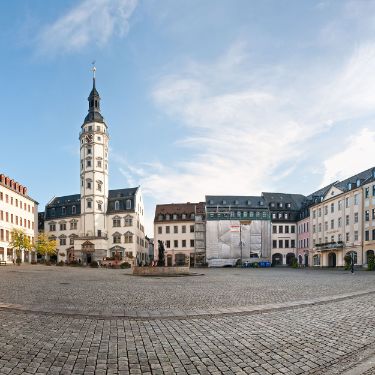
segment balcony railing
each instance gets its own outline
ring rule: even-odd
[[[330,242],[317,244],[314,246],[318,249],[316,250],[327,250],[332,249],[343,248],[344,247],[344,243],[342,241],[339,241],[335,242]]]

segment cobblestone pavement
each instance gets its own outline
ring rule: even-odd
[[[352,275],[348,272],[331,270],[258,269],[197,269],[203,276],[161,278],[132,276],[129,270],[115,270],[62,267],[32,266],[9,266],[0,268],[0,303],[20,304],[29,308],[77,312],[83,308],[85,312],[100,313],[104,311],[115,312],[142,312],[146,311],[172,313],[179,311],[194,313],[202,310],[215,312],[219,309],[230,309],[258,305],[280,303],[331,296],[362,290],[375,289],[375,273],[361,271]]]
[[[366,371],[356,372],[356,366],[368,357],[375,355],[375,293],[307,306],[290,306],[282,310],[264,312],[185,318],[177,315],[173,318],[100,318],[73,315],[61,313],[59,297],[66,301],[67,290],[59,282],[69,282],[69,290],[77,297],[82,293],[80,311],[91,312],[94,287],[108,292],[107,300],[96,299],[97,303],[105,305],[115,300],[118,292],[125,303],[132,304],[131,297],[146,290],[152,280],[167,290],[151,302],[183,307],[183,296],[190,296],[188,303],[196,303],[199,309],[207,307],[201,300],[205,294],[216,293],[209,301],[220,301],[228,307],[229,301],[236,302],[239,312],[243,303],[282,303],[317,298],[316,288],[326,296],[336,296],[344,293],[374,288],[374,275],[367,272],[357,272],[354,276],[338,271],[278,270],[204,270],[205,276],[167,279],[145,279],[124,275],[124,271],[88,270],[67,269],[67,274],[56,268],[10,268],[0,271],[1,289],[1,300],[6,303],[12,294],[19,303],[24,298],[29,303],[39,302],[42,310],[57,302],[59,313],[27,312],[0,308],[0,374],[249,374],[348,374],[354,375],[361,374],[372,375],[375,371],[367,365]],[[251,286],[252,294],[233,296],[239,291],[247,290],[247,285]],[[174,287],[182,294],[176,303],[168,300],[175,296]],[[159,305],[144,302],[141,308],[158,309]],[[199,285],[201,289],[198,299],[193,299]],[[269,292],[272,284],[277,293]],[[234,293],[223,293],[230,291],[232,281]],[[132,306],[138,309],[139,299]],[[136,289],[134,293],[126,294],[132,288]],[[125,292],[119,292],[122,284]]]

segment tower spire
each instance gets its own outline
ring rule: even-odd
[[[100,100],[101,100],[98,92],[96,88],[96,70],[95,61],[93,61],[92,64],[92,69],[91,69],[93,77],[93,85],[92,89],[88,98],[89,106],[88,113],[84,121],[84,123],[93,122],[99,122],[104,123],[104,120],[100,112]]]

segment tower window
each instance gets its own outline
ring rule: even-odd
[[[95,107],[97,108],[98,107],[98,103],[96,99],[95,101]]]
[[[93,107],[94,103],[94,101],[92,99],[90,102],[90,107]]]
[[[98,202],[98,210],[100,210],[101,212],[102,208],[102,203],[100,202]]]
[[[119,201],[115,201],[115,210],[119,210],[120,208],[120,202]]]
[[[87,160],[87,164],[86,162],[87,167],[91,167],[91,160]]]
[[[93,201],[89,200],[87,202],[87,208],[92,208],[92,202]]]
[[[100,168],[102,167],[102,163],[101,160],[98,160],[97,163],[97,167],[101,167]]]
[[[91,189],[91,182],[89,181],[87,181],[87,189]]]
[[[91,148],[88,148],[87,150],[87,154],[91,154],[92,151]]]
[[[74,204],[72,207],[72,214],[76,214],[76,207]]]

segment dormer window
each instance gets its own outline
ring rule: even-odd
[[[357,187],[359,187],[361,182],[360,179],[357,179],[356,183]]]
[[[236,199],[234,202],[235,205],[238,205],[239,203],[238,199],[237,201]]]
[[[131,209],[132,203],[130,199],[126,200],[126,209]]]
[[[163,215],[159,215],[158,218],[159,221],[162,221],[163,219]]]
[[[62,215],[66,215],[66,207],[62,207]]]
[[[251,205],[251,201],[249,199],[247,202],[247,205],[251,206],[249,205]]]
[[[213,205],[215,203],[213,202],[215,201],[211,200],[210,199],[209,204]]]
[[[119,201],[115,201],[115,210],[119,210],[120,208],[120,202]]]
[[[223,200],[222,203],[224,206],[226,204],[226,200]]]
[[[186,218],[186,214],[182,214],[182,219],[185,220]]]
[[[170,215],[168,213],[166,216],[166,220],[170,220]]]
[[[76,207],[74,204],[72,207],[72,214],[76,214]]]
[[[263,200],[262,202],[261,200],[259,203],[260,206],[263,206],[264,204]]]
[[[175,214],[173,214],[173,220],[177,220],[177,215]]]
[[[351,190],[352,188],[352,184],[350,181],[348,184],[348,190]]]

